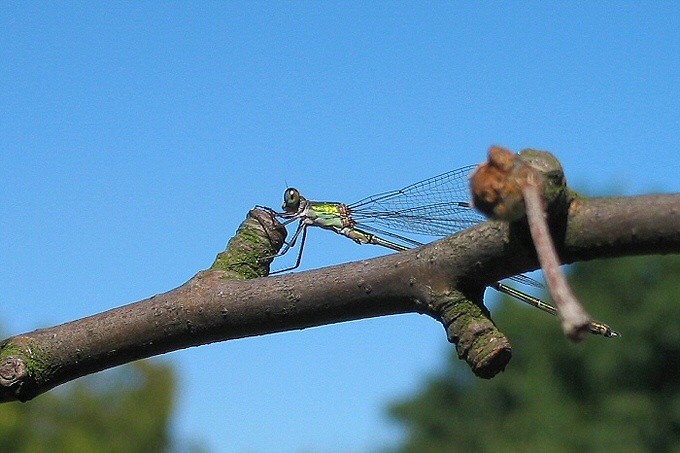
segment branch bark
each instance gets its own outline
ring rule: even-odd
[[[481,299],[486,286],[500,279],[538,268],[536,256],[524,225],[490,221],[423,247],[379,258],[304,272],[263,278],[242,279],[264,274],[286,232],[262,211],[256,212],[254,220],[246,230],[245,243],[255,245],[248,254],[219,256],[211,269],[200,272],[181,287],[154,297],[73,322],[12,337],[0,343],[0,401],[27,400],[60,384],[84,375],[135,360],[189,347],[213,342],[378,316],[409,312],[427,314],[443,323],[450,338],[478,376],[491,377],[503,369],[510,358],[510,344],[490,319]],[[556,225],[554,234],[560,259],[566,263],[577,261],[639,254],[680,253],[680,194],[606,198],[577,198],[572,202],[564,225]],[[243,225],[231,244],[241,253],[243,249],[233,243],[244,240]]]

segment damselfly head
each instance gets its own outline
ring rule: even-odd
[[[291,213],[297,212],[300,206],[301,200],[303,199],[298,190],[294,188],[288,188],[284,193],[284,202],[282,207],[286,212]]]

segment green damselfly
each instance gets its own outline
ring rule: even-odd
[[[290,187],[284,193],[283,213],[267,209],[282,220],[285,226],[299,220],[298,226],[290,240],[284,246],[277,256],[287,253],[299,239],[300,247],[294,266],[274,272],[279,273],[297,268],[300,264],[308,227],[314,226],[333,231],[349,238],[359,244],[371,244],[378,245],[397,251],[403,251],[424,244],[396,233],[394,231],[434,236],[448,236],[487,220],[472,207],[469,198],[469,176],[476,166],[472,165],[453,170],[394,191],[385,192],[370,196],[351,204],[336,202],[316,202],[303,197],[297,189]],[[491,287],[553,315],[557,313],[554,307],[536,298],[496,281]],[[620,336],[607,325],[593,321],[589,327],[592,333],[610,337]],[[541,287],[540,283],[524,275],[518,275],[510,278],[525,284]]]

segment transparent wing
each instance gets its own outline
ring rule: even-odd
[[[394,191],[386,192],[370,196],[350,205],[352,218],[362,225],[374,224],[392,230],[437,236],[449,235],[475,225],[486,220],[484,216],[475,211],[470,205],[469,175],[476,166],[472,165],[453,170]]]
[[[380,234],[388,236],[412,247],[421,244],[391,232],[392,230],[437,236],[446,236],[473,226],[486,220],[484,216],[472,208],[470,201],[469,176],[477,165],[464,167],[424,180],[401,189],[370,196],[350,205],[352,218],[364,229]],[[520,275],[511,277],[512,280],[531,286],[542,287],[543,285],[528,276]],[[380,225],[383,229],[371,225]]]

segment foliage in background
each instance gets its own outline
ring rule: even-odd
[[[176,388],[175,372],[170,365],[157,361],[140,361],[80,379],[38,397],[27,403],[8,403],[0,405],[0,451],[19,453],[102,452],[107,453],[161,452],[175,450],[170,433],[170,423]]]
[[[589,338],[580,344],[574,344],[564,337],[557,321],[538,311],[507,300],[494,314],[494,318],[513,343],[513,359],[504,373],[489,382],[472,378],[465,365],[452,355],[445,372],[429,379],[418,394],[391,407],[390,415],[407,429],[407,437],[398,452],[513,451],[680,451],[680,256],[652,256],[584,263],[573,266],[570,281],[581,300],[594,318],[608,323],[624,335],[619,339]]]

